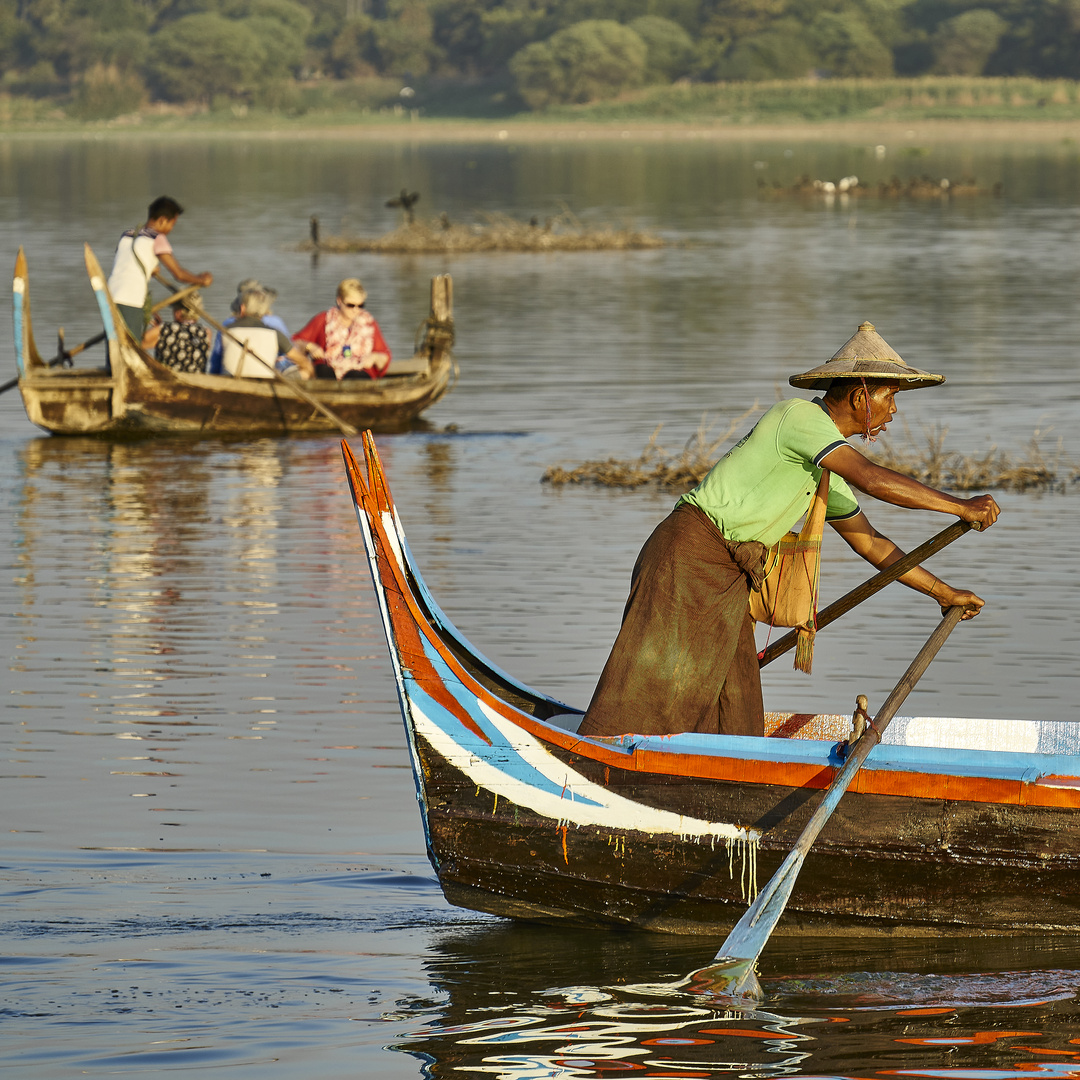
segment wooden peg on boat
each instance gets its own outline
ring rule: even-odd
[[[858,694],[856,700],[856,705],[852,720],[853,729],[846,742],[849,750],[857,743],[864,733],[870,721],[868,711],[868,699],[866,695]]]

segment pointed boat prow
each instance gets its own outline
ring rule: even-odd
[[[84,246],[84,260],[88,276],[98,304],[99,311],[108,342],[109,360],[115,360],[118,349],[118,327],[122,325],[126,336],[133,344],[137,344],[119,315],[108,289],[100,264],[90,246],[87,242]]]
[[[20,379],[24,377],[31,368],[45,366],[37,350],[33,335],[29,296],[28,265],[24,250],[20,245],[17,254],[13,276],[13,329],[17,371]]]
[[[369,493],[358,463],[347,440],[341,439],[341,447],[347,475],[354,497],[354,502],[359,503],[366,499]]]
[[[393,510],[392,502],[372,433],[366,430],[362,435],[362,439],[369,482],[372,497],[379,512],[388,513]]]

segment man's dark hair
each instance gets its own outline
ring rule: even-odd
[[[882,382],[872,376],[868,376],[864,381],[849,378],[845,379],[838,378],[831,381],[823,396],[835,400],[840,400],[848,396],[851,391],[858,389],[865,389],[867,393],[871,395],[883,385],[896,385]]]
[[[182,206],[175,200],[167,196],[160,196],[149,205],[147,221],[151,221],[159,218],[176,219],[184,212]]]

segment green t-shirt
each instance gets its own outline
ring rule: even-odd
[[[699,507],[718,527],[726,539],[736,542],[756,540],[770,546],[791,530],[808,509],[822,472],[820,460],[846,441],[818,400],[793,399],[779,402],[763,415],[753,429],[717,462],[700,484],[678,500]],[[861,508],[847,483],[834,473],[830,475],[827,520],[835,520],[856,515]]]

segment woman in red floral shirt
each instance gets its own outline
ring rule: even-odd
[[[335,306],[317,315],[292,337],[314,362],[316,378],[378,378],[385,374],[391,360],[390,351],[373,316],[365,308],[366,292],[358,278],[350,278],[342,281],[338,286]]]

